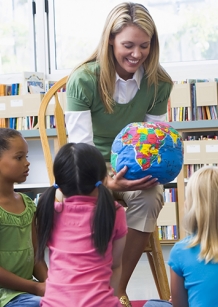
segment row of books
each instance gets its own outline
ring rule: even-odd
[[[205,120],[218,119],[217,111],[218,101],[217,93],[218,83],[218,79],[216,78],[214,79],[188,79],[184,81],[178,82],[175,81],[168,104],[167,119],[169,121],[182,121]]]
[[[184,165],[184,177],[188,179],[189,178],[190,178],[192,174],[201,168],[205,166],[216,166],[217,168],[218,164],[218,163],[210,163],[206,164],[190,164]]]
[[[55,83],[57,81],[45,80],[45,76],[44,73],[38,72],[23,72],[22,74],[20,83],[6,84],[0,84],[0,96],[22,95],[28,94],[28,93],[32,94],[36,94],[40,93],[43,94],[49,90]],[[59,90],[60,92],[64,92],[66,91],[66,87],[64,87]]]
[[[218,136],[216,135],[187,135],[186,137],[185,135],[184,141],[188,141],[203,140],[217,140],[218,138]]]
[[[197,115],[195,119],[192,119],[192,112],[191,107],[180,107],[170,108],[172,109],[172,113],[170,116],[170,120],[168,121],[182,121],[201,120],[210,120],[217,119],[217,106],[212,105],[214,106],[203,106],[197,107]]]
[[[33,94],[34,93],[45,93],[45,77],[44,73],[38,72],[23,72],[21,77],[19,78],[21,79],[19,83],[7,84],[0,84],[0,96],[20,95],[24,95],[29,93]]]
[[[12,84],[0,84],[0,96],[7,96],[16,95],[20,95],[20,89],[21,87],[19,83],[14,83]]]
[[[177,188],[165,188],[163,193],[164,201],[165,202],[177,202]]]
[[[19,130],[27,130],[34,129],[38,128],[38,117],[36,116],[28,116],[24,117],[21,117],[5,119],[6,118],[0,119],[0,128],[9,128]]]
[[[171,202],[165,201],[164,205],[159,215],[157,220],[157,224],[159,231],[159,238],[162,240],[169,240],[176,239],[178,238],[177,229],[176,225],[178,225],[178,207],[177,202]],[[177,192],[177,189],[173,189],[169,192]],[[175,198],[177,199],[177,195]]]
[[[13,129],[20,130],[24,130],[37,129],[38,127],[38,116],[27,116],[25,117],[12,117],[7,120],[8,119],[5,119],[0,127],[2,128],[6,128],[7,127]]]
[[[6,119],[1,119],[0,117],[0,128],[4,128],[8,127],[12,129],[21,130],[26,130],[37,129],[38,127],[38,117],[36,116],[25,116],[27,117],[9,118],[8,120]],[[56,128],[54,115],[47,115],[46,118],[46,129]]]
[[[205,106],[197,107],[197,118],[195,119],[200,120],[211,120],[211,119],[213,120],[218,118],[217,115],[217,106],[213,105],[214,106]]]
[[[158,226],[158,230],[159,240],[177,240],[178,238],[178,232],[177,225],[170,225],[166,226]]]

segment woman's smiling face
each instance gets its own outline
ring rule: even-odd
[[[110,43],[113,47],[113,50],[116,61],[115,60],[115,65],[116,71],[120,77],[126,80],[131,79],[133,75],[146,59],[149,54],[150,50],[150,45],[151,39],[145,31],[134,25],[131,25],[124,27],[122,31],[115,36],[115,37],[110,39]]]

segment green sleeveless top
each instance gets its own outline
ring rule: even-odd
[[[28,280],[32,280],[32,277],[34,265],[34,252],[32,242],[32,222],[34,214],[36,207],[33,201],[26,195],[20,193],[23,199],[26,209],[20,214],[14,214],[7,211],[0,207],[0,266],[5,269],[19,276]],[[24,292],[20,292],[0,287],[0,306],[3,307],[11,300],[15,297]]]

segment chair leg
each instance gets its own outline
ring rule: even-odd
[[[158,230],[156,227],[156,230],[152,233],[150,238],[151,252],[146,252],[151,269],[157,289],[160,299],[167,300],[169,300],[170,296],[170,291],[168,279],[167,275],[164,261],[161,247],[158,235]]]
[[[156,268],[155,270],[154,260],[151,253],[150,252],[146,252],[149,263],[151,270],[155,283],[160,299],[162,295],[161,296],[161,292],[159,282],[157,277]]]

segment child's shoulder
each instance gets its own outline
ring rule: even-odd
[[[180,248],[187,247],[189,245],[190,239],[192,237],[188,236],[186,237],[183,239],[182,239],[179,241],[175,243],[174,248]]]
[[[17,226],[21,226],[23,227],[30,224],[32,221],[34,214],[36,210],[36,206],[32,199],[26,195],[22,193],[18,193],[22,199],[24,203],[25,207],[25,209],[22,213],[18,214],[17,214],[7,211],[0,207],[0,222],[1,226],[8,227]]]
[[[31,208],[33,211],[34,213],[36,210],[36,205],[32,199],[27,195],[23,193],[19,193],[23,200],[26,207]]]

